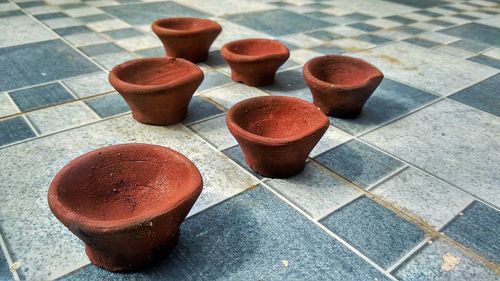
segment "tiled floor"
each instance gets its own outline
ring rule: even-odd
[[[248,0],[192,1],[133,0],[0,0],[0,198],[0,280],[322,280],[499,280],[500,267],[500,0]],[[172,147],[189,157],[201,169],[205,189],[182,227],[180,243],[167,259],[141,273],[127,274],[108,273],[89,264],[81,243],[51,215],[46,199],[47,188],[55,173],[72,158],[98,147],[128,142],[152,143]],[[387,76],[356,119],[330,119],[331,126],[311,155],[303,173],[288,179],[267,179],[252,173],[245,163],[241,150],[225,126],[225,113],[234,103],[253,96],[286,95],[313,101],[302,77],[302,66],[310,57],[335,53],[362,57],[380,68]],[[149,28],[152,19],[175,16],[209,17],[221,23],[224,31],[214,43],[208,61],[199,64],[206,77],[190,104],[188,117],[179,124],[166,127],[141,125],[131,118],[128,106],[107,82],[107,72],[116,64],[137,57],[163,55],[163,48]],[[273,85],[255,88],[232,82],[229,69],[217,51],[225,42],[248,37],[276,38],[288,44],[292,57],[280,70]]]

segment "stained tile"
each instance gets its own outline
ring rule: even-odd
[[[458,58],[423,48],[408,43],[398,42],[355,54],[353,55],[362,58],[378,67],[388,78],[394,78],[399,81],[413,85],[430,92],[445,96],[453,93],[466,87],[476,83],[498,72],[496,69],[465,61]]]
[[[260,88],[271,95],[290,96],[302,99],[312,103],[312,97],[308,87],[305,83],[303,78],[302,69],[299,68],[281,72],[276,74],[274,83],[268,86]]]
[[[123,51],[120,47],[113,43],[103,43],[101,44],[91,45],[80,47],[79,49],[86,54],[91,57],[96,56],[112,53],[117,53]]]
[[[53,83],[32,88],[11,92],[9,94],[20,110],[24,112],[49,106],[69,101],[74,100],[74,98],[61,84],[57,83]]]
[[[482,55],[481,55],[469,58],[468,59],[468,60],[482,64],[488,66],[500,69],[500,60],[486,56]]]
[[[363,194],[354,188],[345,180],[337,175],[326,170],[313,162],[309,162],[301,173],[293,177],[286,179],[273,179],[267,182],[270,187],[277,191],[302,209],[311,216],[316,219],[320,219],[339,207],[344,205]]]
[[[500,47],[500,28],[476,23],[468,23],[466,24],[442,30],[440,32],[454,36],[464,38],[475,41],[479,41],[488,44],[498,47]]]
[[[269,11],[264,11],[245,13],[225,16],[224,18],[241,25],[258,30],[259,31],[267,33],[274,36],[280,36],[293,33],[308,31],[328,26],[328,24],[322,21],[283,10],[267,10]]]
[[[54,34],[32,19],[28,16],[23,14],[18,16],[8,17],[0,17],[0,48],[47,40],[54,39],[57,37]],[[21,30],[23,32],[18,32]]]
[[[180,152],[193,161],[200,171],[204,180],[204,190],[190,214],[193,214],[222,201],[256,184],[257,180],[246,174],[221,153],[209,148],[205,142],[188,129],[180,125],[164,127],[143,125],[133,120],[129,114],[75,129],[70,130],[0,150],[0,159],[18,159],[18,161],[0,161],[0,183],[0,192],[5,195],[0,197],[0,222],[4,236],[12,250],[13,260],[22,260],[22,265],[18,271],[28,280],[47,280],[56,278],[88,264],[83,248],[83,244],[61,224],[55,218],[51,213],[46,202],[47,189],[51,180],[58,170],[70,160],[93,149],[113,144],[135,142],[156,144],[170,147]],[[193,237],[197,235],[182,234],[183,237]],[[209,257],[203,253],[200,258]],[[178,269],[186,269],[185,265]],[[224,219],[229,218],[224,214]]]
[[[217,149],[222,150],[226,149],[235,145],[237,145],[237,143],[233,136],[229,131],[226,124],[226,116],[225,115],[216,117],[190,126],[196,133],[209,142],[214,145]]]
[[[91,107],[101,118],[104,118],[123,113],[130,111],[129,107],[123,98],[117,93],[109,94],[90,99],[86,100],[85,103]]]
[[[441,46],[437,47],[434,50],[450,55],[455,56],[461,58],[466,58],[474,56],[475,54],[472,52],[462,49],[446,45]]]
[[[64,84],[76,95],[81,98],[84,98],[96,95],[113,91],[112,87],[108,81],[108,73],[101,72],[92,75],[84,76],[63,81]]]
[[[286,35],[279,38],[279,40],[286,43],[287,44],[291,44],[300,48],[309,48],[320,45],[324,43],[325,42],[321,40],[311,36],[302,33],[298,33],[296,34]]]
[[[399,267],[394,273],[395,277],[401,280],[466,280],[489,281],[498,279],[498,276],[492,271],[476,260],[473,259],[459,249],[452,246],[444,241],[433,241],[432,245],[427,245]],[[458,263],[450,270],[444,270],[442,266],[446,266],[445,257],[449,258],[458,258]]]
[[[386,151],[427,171],[496,206],[500,206],[500,192],[498,188],[500,164],[498,160],[500,156],[500,151],[496,148],[500,146],[500,120],[494,116],[450,100],[443,100],[390,124],[364,135],[362,139],[377,146]]]
[[[26,121],[23,117],[15,117],[13,118],[0,120],[0,146],[27,139],[32,138],[36,136],[29,126]]]
[[[407,210],[413,214],[419,217],[438,230],[451,220],[461,211],[473,201],[473,197],[463,192],[449,184],[434,177],[420,170],[410,167],[376,187],[372,192],[403,210]]]
[[[14,114],[19,112],[19,110],[11,100],[7,94],[8,93],[0,93],[0,118],[6,116]]]
[[[428,103],[438,98],[438,97],[421,90],[405,85],[389,79],[385,78],[364,106],[360,115],[353,119],[342,119],[330,117],[330,121],[332,125],[352,134],[356,135],[379,126],[403,115]]]
[[[207,17],[207,14],[170,1],[165,2],[149,3],[143,3],[102,7],[101,9],[110,14],[132,25],[138,25],[151,24],[155,19],[180,16],[195,17]]]
[[[190,124],[214,116],[221,114],[223,111],[213,104],[203,98],[199,96],[193,96],[189,104],[187,117],[181,122],[184,124]]]
[[[250,98],[260,96],[265,96],[266,93],[254,87],[250,87],[240,83],[231,85],[220,88],[210,90],[201,94],[206,97],[227,109],[231,108],[235,104],[240,101]]]
[[[86,59],[60,40],[47,41],[0,49],[0,80],[0,90],[9,90],[59,79],[63,79],[78,75],[95,72],[99,70],[97,66]]]

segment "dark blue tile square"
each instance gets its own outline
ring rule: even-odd
[[[151,24],[155,19],[183,16],[192,17],[208,17],[209,15],[203,12],[196,10],[187,7],[173,2],[167,1],[168,2],[147,3],[133,4],[102,7],[101,9],[110,14],[120,19],[133,25],[140,25]]]
[[[359,13],[355,12],[357,13],[353,13],[342,16],[343,18],[347,18],[352,21],[356,21],[359,22],[375,18],[371,16],[365,14]]]
[[[5,280],[5,281],[9,280],[13,280],[13,276],[10,272],[8,263],[2,251],[0,251],[0,280]]]
[[[60,80],[78,75],[96,72],[100,70],[96,65],[84,57],[60,40],[46,41],[16,46],[4,48],[0,49],[0,92],[56,80]]]
[[[447,2],[436,0],[386,0],[392,2],[393,2],[397,4],[401,4],[415,7],[424,9],[425,8],[429,8],[442,5],[447,4]]]
[[[418,21],[408,18],[401,16],[395,15],[393,16],[389,16],[384,18],[386,19],[400,23],[405,25],[413,23],[415,23]]]
[[[5,18],[19,16],[26,15],[20,10],[11,10],[7,11],[1,11],[0,14],[0,18]]]
[[[365,23],[361,22],[360,23],[356,23],[348,25],[348,26],[361,30],[368,32],[373,32],[381,29],[380,27]]]
[[[352,140],[334,148],[315,157],[316,161],[350,181],[361,187],[366,188],[392,173],[404,166],[404,164],[398,160],[357,140]]]
[[[63,18],[68,17],[67,15],[61,12],[53,12],[55,13],[51,13],[36,15],[34,15],[34,17],[41,21],[46,20],[59,18]]]
[[[103,13],[99,14],[91,15],[79,17],[75,18],[77,19],[81,22],[86,24],[91,23],[108,20],[110,20],[114,19],[113,17],[107,14]]]
[[[210,66],[215,68],[220,67],[226,66],[227,64],[220,54],[220,51],[218,50],[216,51],[211,51],[208,58],[204,63]]]
[[[444,228],[444,232],[447,236],[473,250],[495,263],[500,263],[500,212],[478,201],[475,201],[463,211],[463,216],[458,216]]]
[[[391,40],[393,39],[386,38],[381,36],[369,34],[364,34],[357,37],[356,38],[356,39],[371,43],[372,44],[378,45],[393,41]]]
[[[415,13],[429,17],[433,17],[433,18],[437,17],[441,17],[442,15],[438,13],[433,12],[425,10],[421,10],[423,11],[418,11]]]
[[[244,158],[244,155],[239,145],[237,145],[230,148],[228,148],[222,151],[223,153],[239,165],[256,177],[260,179],[264,178],[253,171],[252,171],[246,162]]]
[[[398,27],[394,29],[397,30],[397,31],[413,35],[416,35],[425,32],[425,30],[418,28],[410,26],[401,26],[403,27]]]
[[[425,238],[425,233],[415,225],[397,216],[396,214],[371,200],[366,197],[362,197],[352,202],[323,219],[321,221],[326,227],[349,243],[383,268],[387,268],[406,254]]]
[[[427,22],[428,23],[440,26],[447,27],[454,25],[456,24],[450,22],[437,19],[435,19]]]
[[[449,97],[452,99],[476,108],[495,115],[500,117],[500,96],[499,92],[500,78],[500,73],[494,76],[482,81]]]
[[[76,99],[60,84],[56,83],[49,84],[40,86],[17,91],[10,92],[9,94],[20,110],[24,112],[57,104],[58,104]]]
[[[468,23],[466,24],[442,30],[440,32],[457,37],[466,38],[473,41],[477,41],[495,46],[500,48],[500,28],[496,28],[492,26],[485,25],[477,23]]]
[[[197,92],[202,92],[208,90],[212,88],[221,86],[226,85],[233,82],[230,77],[218,71],[210,71],[212,72],[205,73],[204,79],[201,85],[198,87]]]
[[[137,36],[143,36],[144,34],[133,28],[126,28],[124,29],[120,29],[108,31],[102,33],[104,34],[110,37],[110,38],[118,40],[119,39],[123,39],[132,37]]]
[[[482,55],[478,55],[470,58],[468,58],[468,60],[482,64],[488,66],[500,69],[500,60],[486,56]]]
[[[300,67],[299,69],[295,69],[283,71],[276,74],[274,83],[268,86],[262,87],[260,88],[271,95],[284,96],[290,96],[302,99],[312,103],[312,96],[309,89],[305,83],[303,77],[302,70]]]
[[[452,16],[454,16],[454,17],[463,19],[472,21],[475,20],[479,19],[480,18],[469,15],[461,14],[457,14]]]
[[[325,22],[305,16],[284,10],[269,10],[265,11],[260,11],[245,13],[230,15],[223,17],[238,24],[275,36],[280,36],[288,34],[308,31],[328,26],[329,24]]]
[[[102,43],[100,44],[91,45],[80,47],[79,49],[86,54],[91,57],[96,56],[113,53],[116,53],[124,51],[124,50],[115,44],[113,43]]]
[[[1,146],[26,139],[31,138],[36,136],[27,123],[23,117],[15,117],[13,118],[0,120],[0,146]]]
[[[446,5],[447,6],[442,6],[439,8],[443,9],[456,12],[460,12],[464,11],[463,9],[456,7],[452,6],[448,6]]]
[[[67,36],[75,34],[86,33],[92,32],[90,29],[85,26],[74,26],[70,27],[67,27],[63,28],[53,29],[54,32],[61,36]]]
[[[438,98],[437,96],[401,83],[385,78],[364,106],[360,115],[353,119],[342,119],[330,117],[330,121],[332,125],[341,129],[353,135],[357,135],[366,131],[382,125],[426,104]]]
[[[85,102],[102,118],[104,118],[122,113],[130,111],[129,107],[123,98],[117,93],[109,94],[90,99]]]
[[[316,31],[305,33],[306,35],[322,40],[327,41],[339,38],[340,36],[324,30],[319,30],[317,31]]]
[[[220,114],[224,112],[216,106],[210,102],[205,100],[201,97],[197,96],[193,96],[189,104],[187,117],[181,122],[184,124],[190,124],[211,117],[212,117]]]
[[[416,37],[407,39],[403,40],[405,41],[412,44],[427,48],[431,48],[441,44],[439,44],[439,43],[424,39]]]
[[[312,18],[323,18],[330,17],[333,15],[325,13],[319,11],[315,11],[313,12],[309,12],[301,14]]]
[[[158,47],[156,48],[146,49],[138,51],[135,52],[142,57],[161,57],[165,56],[165,49],[162,47]]]
[[[480,42],[472,40],[463,39],[454,42],[448,45],[453,47],[458,48],[472,52],[480,52],[491,47],[490,45]]]
[[[26,2],[17,2],[16,4],[20,7],[24,9],[45,5],[45,2],[41,1],[30,1]],[[7,0],[6,2],[8,2]]]

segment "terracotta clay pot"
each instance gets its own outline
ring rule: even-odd
[[[152,25],[152,29],[162,42],[168,56],[173,57],[183,58],[192,62],[201,62],[207,60],[210,46],[222,30],[221,26],[216,22],[208,19],[194,18],[168,18],[156,20]]]
[[[275,74],[279,67],[284,64],[289,57],[289,51],[287,47],[277,40],[259,39],[243,39],[225,44],[221,49],[221,54],[231,68],[231,76],[234,81],[243,83],[250,86],[264,86],[273,83]]]
[[[364,104],[376,89],[383,79],[383,73],[374,66],[361,59],[346,56],[334,55],[328,55],[310,59],[304,66],[303,73],[306,83],[310,89],[313,97],[314,103],[327,115],[340,118],[351,118],[357,116],[361,111]]]
[[[169,249],[176,245],[179,237],[179,227],[202,191],[202,178],[196,166],[188,159],[181,154],[165,147],[145,144],[126,144],[106,147],[85,154],[73,160],[63,167],[50,184],[48,195],[48,203],[53,213],[65,226],[85,243],[85,250],[92,263],[109,271],[134,271],[167,254]]]
[[[300,99],[283,96],[266,96],[247,99],[236,104],[227,112],[226,122],[230,131],[240,145],[246,161],[251,169],[262,176],[276,178],[286,178],[299,173],[303,170],[308,155],[326,131],[329,125],[329,120],[316,106]]]
[[[129,61],[114,67],[109,74],[109,82],[123,97],[132,110],[133,118],[142,123],[156,125],[168,125],[178,123],[186,117],[188,105],[194,93],[203,80],[204,76],[202,70],[194,64],[186,60],[177,58],[143,58]]]

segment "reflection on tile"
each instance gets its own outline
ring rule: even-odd
[[[500,206],[500,192],[498,188],[500,164],[500,151],[495,148],[500,147],[500,121],[494,116],[450,100],[442,100],[411,115],[364,135],[362,139],[439,177],[496,206]]]
[[[129,107],[123,98],[117,93],[109,94],[90,99],[86,100],[85,103],[91,107],[101,118],[104,118],[123,113],[130,111]]]
[[[31,138],[36,136],[27,123],[23,117],[15,117],[13,118],[0,120],[0,146]]]
[[[40,86],[17,91],[10,92],[9,94],[20,110],[24,112],[66,102],[75,99],[61,84],[57,83],[53,83]]]
[[[321,164],[352,182],[364,188],[370,187],[373,184],[404,166],[403,163],[371,147],[356,140],[355,139],[336,147],[314,158]]]
[[[404,220],[391,211],[376,203],[368,198],[363,196],[343,207],[327,217],[320,222],[333,232],[341,237],[382,267],[387,268],[402,257],[407,253],[425,238],[424,232],[415,225]]]

